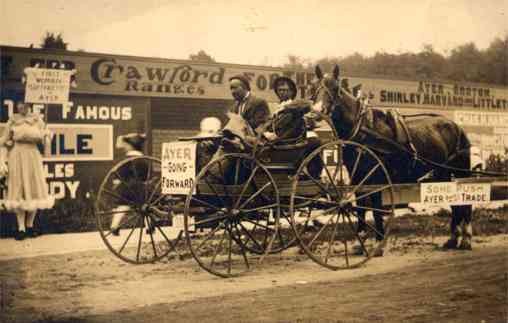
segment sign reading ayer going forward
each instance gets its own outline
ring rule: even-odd
[[[162,179],[161,184],[162,194],[188,194],[189,191],[194,184],[196,173],[196,142],[171,142],[169,143],[163,143],[162,147],[161,162],[161,171]]]
[[[450,204],[455,205],[469,205],[490,202],[491,186],[489,183],[467,183],[445,182],[439,183],[422,183],[420,187],[420,202],[422,203],[436,205]]]

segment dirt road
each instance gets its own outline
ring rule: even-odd
[[[126,264],[104,251],[85,252],[54,256],[48,256],[0,262],[2,287],[1,322],[189,322],[508,322],[507,303],[508,236],[504,235],[475,238],[475,250],[471,252],[455,251],[446,253],[435,248],[445,238],[428,239],[405,239],[394,242],[385,257],[373,259],[363,268],[347,271],[331,272],[316,265],[293,249],[281,255],[270,256],[259,269],[244,277],[224,280],[210,275],[197,267],[192,259],[182,261],[168,260],[151,265],[137,266]]]

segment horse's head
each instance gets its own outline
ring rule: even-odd
[[[327,114],[327,115],[331,113],[332,109],[336,104],[338,99],[339,93],[339,66],[335,65],[334,69],[332,74],[323,74],[320,67],[316,66],[315,70],[316,78],[310,86],[311,99],[314,103],[312,110],[322,113]]]

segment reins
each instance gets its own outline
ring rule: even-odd
[[[354,141],[354,140],[359,134],[363,133],[371,136],[378,140],[388,144],[403,152],[412,156],[413,160],[425,164],[450,171],[466,173],[473,175],[482,175],[498,177],[504,176],[504,177],[508,176],[507,173],[483,171],[459,168],[436,162],[421,156],[411,151],[403,145],[383,135],[381,135],[375,131],[363,126],[363,120],[366,114],[366,109],[355,97],[354,102],[359,103],[359,107],[353,121],[353,126],[350,133],[346,136],[346,140]],[[339,95],[334,96],[326,86],[320,84],[313,95],[312,94],[311,99],[314,103],[320,91],[325,91],[325,94],[329,97],[331,104],[329,110],[324,114],[328,116],[337,105],[337,98],[340,96],[351,96],[342,88],[340,88]],[[422,113],[420,114],[406,115],[402,118],[439,116],[438,114],[426,113]],[[369,146],[369,148],[382,153],[388,153],[381,149]],[[447,161],[447,162],[457,155],[453,154]],[[332,118],[330,126],[335,127]]]

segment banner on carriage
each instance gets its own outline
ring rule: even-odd
[[[188,194],[191,188],[193,187],[196,175],[196,142],[171,142],[169,143],[163,143],[161,157],[161,188],[162,194]]]

